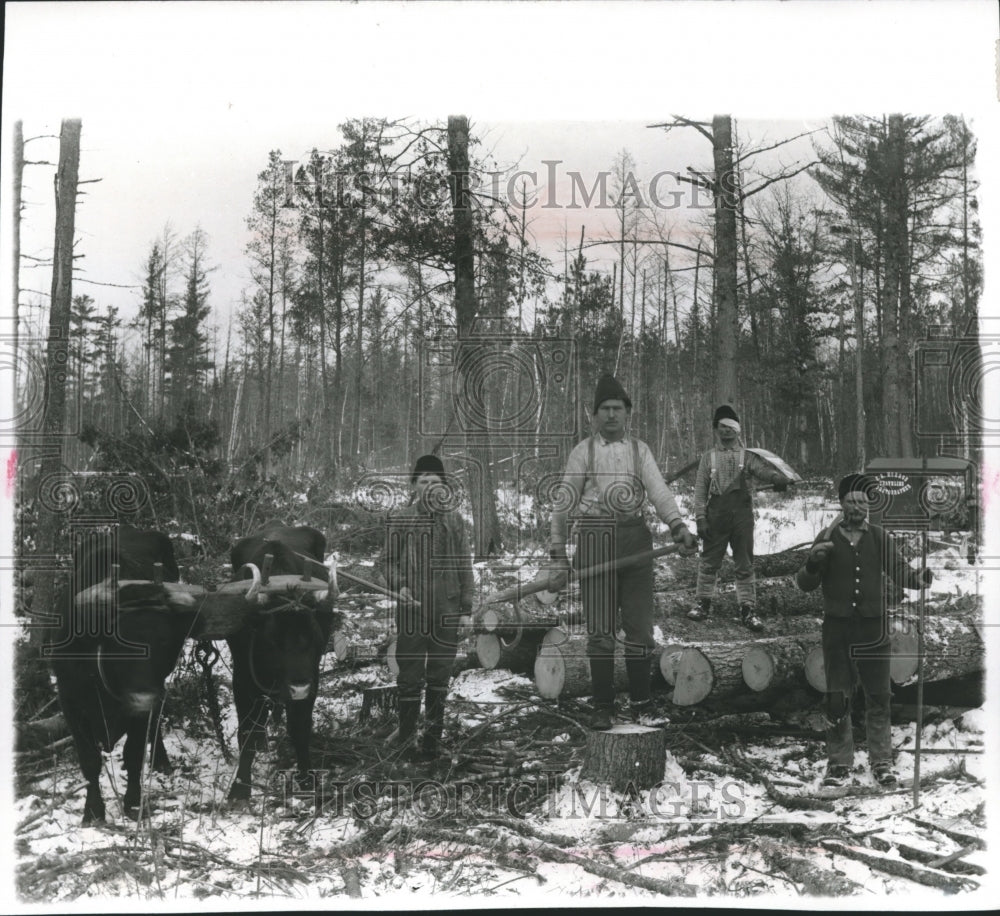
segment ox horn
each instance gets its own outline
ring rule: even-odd
[[[251,601],[256,598],[260,601],[259,594],[262,588],[262,575],[260,570],[254,563],[246,563],[240,569],[241,574],[245,570],[250,570],[252,577],[252,582],[245,595],[246,601]]]

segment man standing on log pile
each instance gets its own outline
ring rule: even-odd
[[[438,757],[443,732],[445,704],[461,629],[468,625],[474,596],[472,561],[462,518],[452,505],[454,501],[441,459],[432,454],[419,457],[411,475],[414,502],[388,519],[385,568],[387,586],[401,595],[397,610],[397,657],[398,732],[395,747],[407,754],[413,750],[423,688],[426,682],[425,702],[426,720],[420,753],[413,755],[428,762]]]
[[[838,490],[843,516],[819,533],[796,579],[798,587],[807,592],[822,584],[824,603],[822,643],[827,692],[826,697],[828,767],[823,785],[842,786],[849,779],[854,757],[851,704],[856,679],[860,679],[865,696],[866,732],[870,764],[875,781],[883,787],[894,787],[890,718],[890,660],[888,612],[883,590],[883,575],[902,588],[917,589],[930,584],[933,577],[928,567],[918,571],[911,568],[881,527],[868,523],[868,506],[875,493],[876,481],[867,475],[851,474],[841,479]]]
[[[737,597],[742,624],[756,632],[763,631],[764,625],[757,613],[753,555],[754,515],[749,479],[754,478],[766,484],[772,484],[777,491],[784,492],[790,481],[758,454],[743,447],[740,441],[741,429],[738,416],[730,405],[722,405],[714,412],[713,425],[718,445],[703,455],[698,467],[694,495],[698,535],[703,539],[702,557],[698,569],[696,594],[697,604],[687,615],[690,620],[700,621],[709,617],[717,586],[718,573],[728,545],[732,547]]]
[[[578,444],[569,455],[562,485],[573,496],[552,512],[550,555],[557,565],[550,575],[549,590],[558,592],[566,585],[569,567],[566,549],[568,516],[574,511],[577,545],[573,568],[582,569],[652,551],[652,536],[641,512],[647,497],[662,521],[669,525],[672,539],[686,551],[694,551],[698,540],[687,527],[647,445],[626,433],[633,403],[619,382],[611,375],[603,375],[597,382],[593,410],[599,432]],[[581,597],[588,635],[587,646],[594,700],[591,728],[604,731],[612,726],[614,713],[614,656],[617,613],[620,609],[625,638],[624,648],[632,719],[645,725],[657,722],[651,696],[650,652],[653,647],[653,566],[651,557],[628,566],[581,579]]]

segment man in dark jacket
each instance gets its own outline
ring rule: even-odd
[[[772,485],[781,492],[787,488],[789,480],[760,456],[742,446],[740,439],[741,429],[738,416],[730,405],[720,405],[712,418],[718,446],[703,454],[698,468],[694,493],[695,512],[699,536],[703,539],[702,557],[698,569],[696,597],[698,604],[686,615],[693,620],[705,620],[709,615],[716,590],[718,573],[728,545],[732,547],[736,588],[742,623],[753,631],[763,631],[764,625],[757,613],[753,560],[754,517],[751,484],[753,480]]]
[[[573,500],[552,512],[550,554],[558,567],[550,574],[549,589],[556,592],[566,585],[568,565],[566,547],[568,518],[571,511],[576,519],[577,547],[573,565],[580,570],[652,551],[652,536],[641,511],[648,498],[661,520],[668,525],[674,542],[693,552],[698,541],[687,527],[647,445],[626,433],[633,403],[614,376],[604,375],[597,382],[593,409],[598,431],[571,450],[562,484]],[[591,727],[600,731],[612,727],[614,711],[614,663],[616,620],[619,609],[626,639],[624,649],[632,718],[640,723],[656,724],[651,695],[650,654],[653,645],[653,567],[651,555],[625,568],[582,579],[581,596],[588,635],[587,645],[594,699]]]
[[[385,555],[386,584],[402,596],[397,608],[397,690],[399,725],[397,747],[408,750],[414,741],[420,709],[422,691],[426,682],[426,721],[421,754],[428,761],[438,756],[443,729],[445,704],[461,629],[472,609],[474,590],[471,556],[462,518],[452,506],[452,495],[441,459],[434,455],[423,455],[417,460],[411,476],[414,503],[389,518]]]
[[[828,766],[824,785],[839,786],[848,781],[854,758],[851,701],[856,679],[860,679],[865,694],[866,732],[870,765],[876,782],[889,788],[897,783],[893,773],[890,721],[890,664],[888,616],[883,587],[883,574],[900,587],[916,590],[932,582],[930,569],[912,570],[883,529],[867,521],[869,503],[877,483],[867,475],[851,474],[841,480],[838,488],[843,517],[819,533],[802,568],[797,572],[796,581],[801,590],[810,591],[822,585],[824,604],[822,643],[827,689],[826,697]]]

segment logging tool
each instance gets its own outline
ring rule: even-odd
[[[922,559],[917,630],[917,700],[914,755],[913,807],[918,809],[920,802],[919,798],[920,792],[921,736],[923,719],[924,655],[924,632],[926,601],[926,586],[923,576],[927,566],[927,530],[921,530],[921,555]]]
[[[569,570],[569,581],[576,581],[583,578],[588,578],[609,571],[622,569],[677,552],[680,545],[673,544],[667,546],[643,552],[593,566],[583,570]],[[477,617],[485,606],[510,601],[517,601],[525,597],[548,590],[548,577],[543,579],[525,583],[521,583],[490,595],[483,599],[476,611]]]

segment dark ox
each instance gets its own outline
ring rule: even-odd
[[[153,768],[170,773],[171,768],[159,730],[165,680],[175,666],[191,621],[166,605],[163,587],[153,584],[155,563],[161,563],[163,581],[176,582],[180,577],[169,537],[159,532],[143,531],[124,525],[118,528],[117,548],[110,533],[92,533],[75,545],[71,583],[59,589],[59,622],[47,640],[61,706],[72,735],[87,788],[83,824],[104,820],[106,812],[99,785],[102,748],[109,752],[125,734],[124,762],[127,778],[124,806],[126,815],[137,819],[140,812],[142,764],[147,741],[151,742]],[[113,564],[118,564],[121,587],[115,592],[109,588],[103,597],[92,594],[82,605],[74,599],[79,593],[109,579]]]
[[[238,719],[239,760],[236,778],[228,798],[243,801],[250,798],[252,767],[257,746],[264,747],[264,731],[272,701],[281,702],[285,708],[288,734],[294,749],[299,776],[304,776],[310,768],[310,747],[313,709],[317,693],[320,661],[334,624],[330,600],[316,602],[307,596],[297,602],[281,595],[272,597],[267,605],[252,613],[246,627],[227,639],[232,655],[234,696]],[[230,555],[235,575],[247,578],[252,574],[243,568],[246,563],[263,568],[265,555],[272,555],[271,575],[301,575],[307,571],[312,578],[328,578],[322,563],[326,542],[322,533],[310,527],[290,527],[274,523],[236,543]]]

